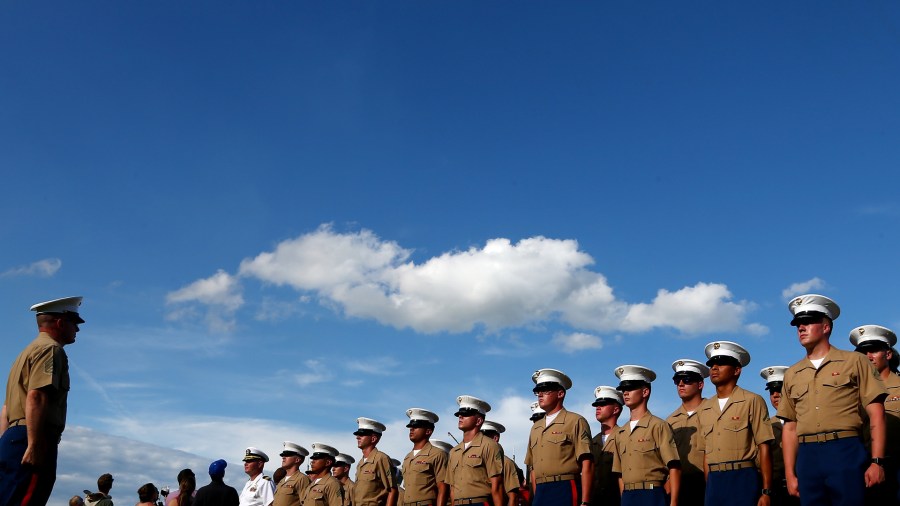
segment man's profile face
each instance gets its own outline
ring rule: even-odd
[[[672,381],[676,386],[677,393],[680,399],[684,400],[693,398],[701,392],[703,384],[701,379],[700,381],[695,377],[678,377]]]
[[[645,396],[649,396],[649,389],[643,385],[632,389],[624,390],[622,392],[624,400],[626,406],[630,409],[640,406]]]
[[[474,429],[478,427],[478,421],[480,415],[467,413],[461,413],[458,417],[458,428],[463,431],[468,431]]]
[[[781,396],[781,391],[779,390],[771,389],[769,395],[771,405],[777,410],[780,402]]]
[[[831,324],[826,318],[818,316],[808,316],[796,320],[797,335],[801,345],[808,349],[814,347],[825,339],[830,335],[831,328]]]
[[[595,416],[598,422],[603,423],[614,418],[618,407],[618,404],[613,401],[603,401],[601,404],[595,407]]]
[[[538,399],[539,407],[548,412],[553,411],[560,403],[564,394],[564,390],[558,389],[560,390],[548,390],[540,391],[535,393]]]
[[[868,349],[865,354],[868,359],[879,373],[888,368],[888,363],[892,354],[889,350],[879,349]]]
[[[349,466],[341,465],[335,465],[332,469],[332,475],[336,478],[340,479],[348,475],[349,471]]]
[[[282,463],[281,467],[285,469],[289,469],[295,465],[299,465],[300,461],[299,457],[291,455],[282,456]]]
[[[248,476],[253,477],[257,475],[262,471],[264,464],[263,460],[254,460],[250,461],[244,461],[244,468],[245,472]]]
[[[429,438],[432,432],[431,429],[424,427],[413,427],[409,429],[409,438],[411,442],[416,443],[423,441]]]

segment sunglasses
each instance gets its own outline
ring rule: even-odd
[[[691,378],[675,377],[677,378],[673,378],[673,382],[676,386],[680,384],[681,383],[688,385],[699,383],[700,380],[694,379],[695,378]]]

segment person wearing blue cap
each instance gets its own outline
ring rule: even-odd
[[[791,325],[797,327],[797,336],[807,355],[786,371],[777,416],[785,421],[782,436],[786,481],[789,493],[799,497],[802,505],[828,504],[835,506],[859,505],[864,503],[865,489],[883,482],[885,478],[885,425],[884,402],[887,392],[872,366],[862,354],[838,349],[829,343],[835,321],[841,312],[835,301],[821,295],[807,294],[792,299],[787,306],[793,317]],[[867,418],[871,437],[871,455],[867,451],[860,436]]]
[[[209,473],[211,480],[209,484],[202,487],[198,490],[194,499],[194,506],[239,506],[239,496],[236,489],[224,483],[224,476],[227,465],[225,460],[220,459],[211,463],[209,467]]]
[[[13,505],[19,506],[34,505],[42,506],[49,500],[56,478],[58,446],[66,423],[67,397],[70,386],[69,382],[68,359],[63,347],[75,342],[80,323],[84,323],[78,312],[83,297],[67,297],[33,305],[30,310],[35,311],[39,334],[18,356],[9,373],[5,400],[0,413],[0,506]]]

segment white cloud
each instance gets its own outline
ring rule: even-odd
[[[480,328],[489,333],[502,329],[538,326],[556,320],[572,326],[575,330],[602,332],[643,332],[664,326],[685,333],[740,331],[753,304],[734,301],[725,284],[699,283],[672,292],[662,289],[651,303],[630,304],[617,298],[604,275],[590,270],[595,260],[579,249],[577,241],[532,236],[516,243],[504,238],[489,239],[484,245],[442,253],[417,263],[411,259],[412,251],[378,237],[368,230],[340,234],[324,224],[315,231],[280,243],[272,250],[241,261],[237,276],[296,289],[301,298],[292,302],[297,307],[314,297],[321,305],[351,317],[374,320],[384,325],[426,333],[447,332],[458,333]],[[237,278],[219,270],[213,277],[198,281],[168,295],[169,302],[197,302],[221,309],[210,314],[220,316],[226,323],[243,301]],[[272,301],[264,297],[257,318],[271,318]]]
[[[25,266],[21,266],[10,269],[0,274],[0,277],[25,276],[33,276],[46,278],[51,277],[61,268],[62,262],[59,258],[48,258],[37,261]]]
[[[560,333],[555,335],[551,342],[562,347],[563,351],[567,353],[574,353],[580,351],[592,349],[601,349],[603,345],[603,340],[599,337],[594,335],[578,332],[566,334]]]
[[[687,333],[733,331],[741,328],[741,324],[749,308],[749,304],[744,302],[737,303],[729,301],[732,297],[726,286],[721,284],[699,283],[692,287],[686,287],[672,293],[661,288],[652,303],[648,304],[643,303],[631,305],[621,327],[624,331],[641,332],[660,327],[671,327]]]
[[[166,302],[171,305],[199,303],[207,306],[206,321],[210,328],[217,331],[231,331],[234,327],[234,312],[244,304],[241,287],[236,278],[220,269],[213,275],[207,278],[199,280],[166,295]],[[168,313],[168,319],[175,320],[187,318],[195,315],[192,306],[178,307]]]
[[[320,360],[311,359],[304,361],[304,372],[300,373],[294,374],[294,379],[298,386],[305,387],[314,384],[324,382],[330,380],[332,376],[329,372],[328,368]]]
[[[809,293],[814,290],[820,290],[826,287],[825,281],[817,277],[812,278],[812,279],[802,282],[795,283],[786,288],[782,292],[782,296],[786,301],[798,295]]]
[[[760,336],[768,334],[769,330],[767,326],[757,323],[750,323],[745,326],[745,330],[748,334],[756,336]]]
[[[400,362],[396,359],[392,357],[373,357],[362,361],[351,361],[346,364],[346,368],[351,371],[360,372],[375,375],[393,375],[398,373],[398,369]]]

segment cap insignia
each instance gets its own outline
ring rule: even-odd
[[[862,335],[865,333],[865,328],[862,328],[862,327],[858,329],[859,334]]]
[[[682,361],[678,361],[677,365],[679,366],[683,366],[686,364]]]
[[[769,367],[767,371],[769,375],[774,374],[774,369]]]
[[[717,350],[719,349],[721,345],[719,344],[721,343],[714,343],[713,348]]]
[[[622,374],[624,373],[624,368],[619,368],[617,372],[621,375]]]

